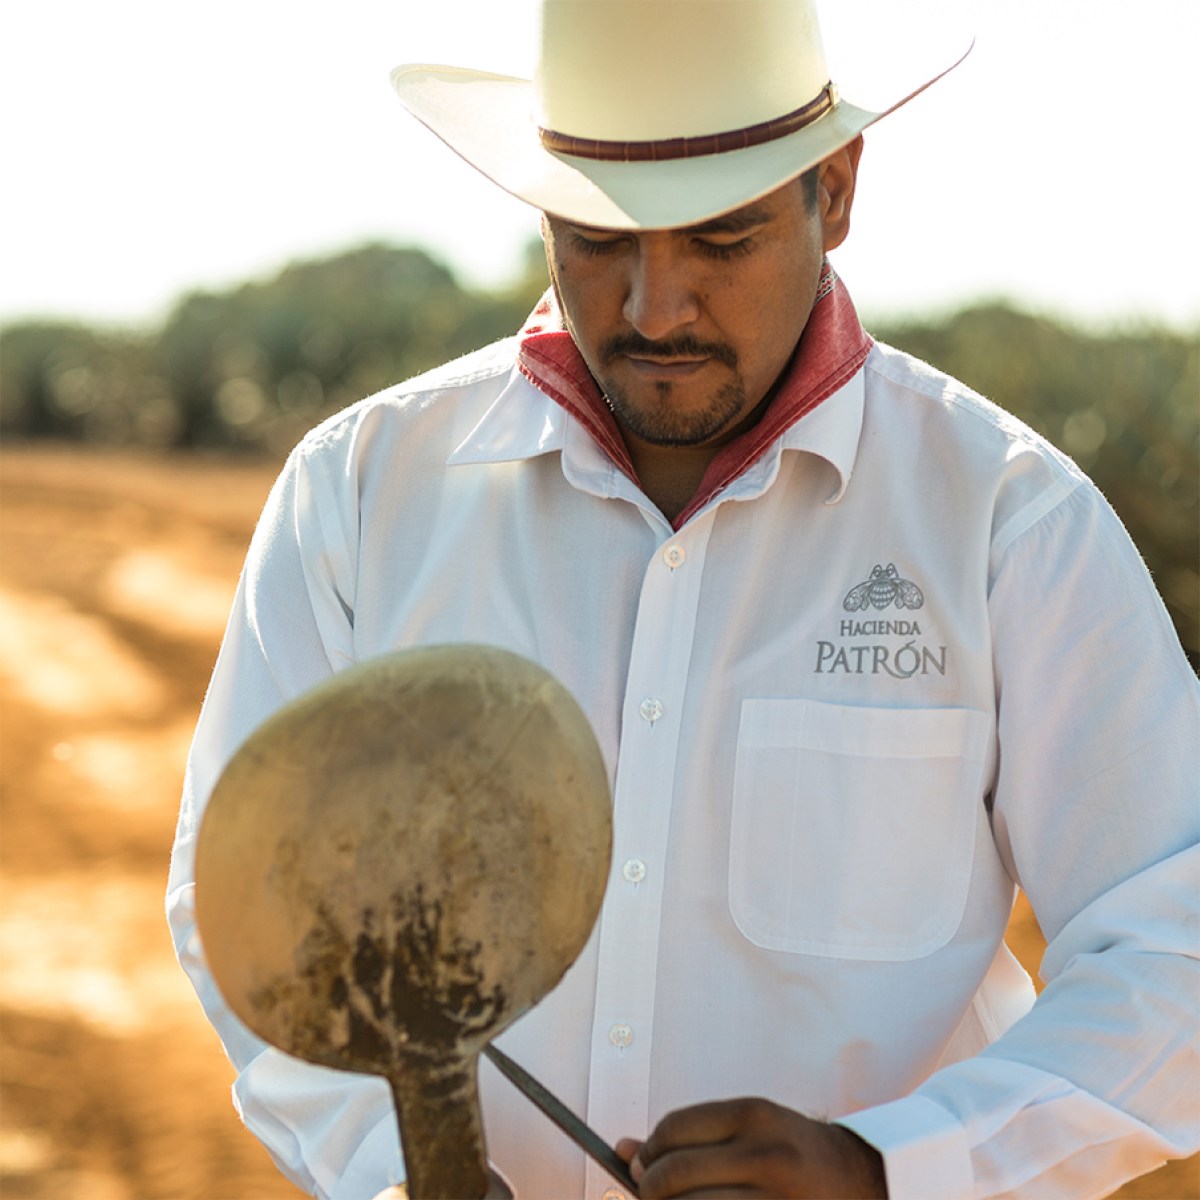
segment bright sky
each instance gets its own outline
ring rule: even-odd
[[[0,23],[0,320],[33,314],[140,323],[154,321],[185,289],[224,287],[273,273],[292,258],[326,255],[370,239],[423,243],[471,283],[497,283],[513,272],[537,216],[474,173],[406,115],[391,91],[387,72],[398,62],[442,61],[528,75],[533,60],[533,0],[214,0],[198,6],[143,0],[39,0],[5,5]],[[922,313],[981,296],[1007,296],[1036,309],[1103,323],[1148,318],[1194,328],[1200,321],[1200,70],[1200,1],[1191,0],[995,0],[977,7],[977,49],[953,75],[869,132],[851,240],[834,258],[864,312]]]

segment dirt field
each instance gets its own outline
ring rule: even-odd
[[[276,466],[9,448],[0,458],[0,997],[0,1195],[6,1200],[83,1197],[87,1200],[283,1200],[297,1195],[238,1123],[228,1102],[231,1071],[173,957],[161,903],[184,758],[244,551]],[[1200,1200],[1200,1163],[1193,1159],[1137,1182],[1118,1195],[1146,1200]],[[1041,950],[1035,925],[1022,913],[1012,929],[1016,948],[1030,966]]]

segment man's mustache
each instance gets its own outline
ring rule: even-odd
[[[617,357],[626,356],[656,359],[689,358],[712,358],[731,368],[736,368],[738,361],[737,353],[733,348],[723,343],[707,342],[689,335],[682,335],[667,341],[652,341],[632,332],[614,336],[604,341],[600,348],[603,361],[607,364]]]

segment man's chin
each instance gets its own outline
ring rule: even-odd
[[[688,399],[683,388],[674,386],[666,389],[658,389],[652,402],[642,405],[632,403],[627,393],[607,394],[608,403],[621,427],[644,443],[662,448],[696,448],[724,440],[733,432],[742,415],[743,400],[740,389],[725,389],[700,401],[695,411],[688,412]]]
[[[654,420],[635,415],[631,418],[616,411],[617,419],[622,428],[643,443],[661,448],[685,449],[702,447],[721,438],[726,431],[728,422],[696,424],[682,423],[675,419]]]
[[[669,449],[690,449],[701,448],[711,443],[720,443],[722,431],[701,431],[697,433],[677,433],[670,431],[654,431],[641,432],[630,430],[642,442],[658,448]]]

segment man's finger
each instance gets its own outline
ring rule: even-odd
[[[725,1194],[747,1196],[763,1194],[759,1187],[763,1168],[761,1148],[736,1141],[726,1141],[721,1143],[673,1148],[665,1152],[646,1168],[637,1181],[643,1200],[659,1200],[696,1194],[708,1197]]]
[[[704,1103],[672,1112],[662,1119],[636,1156],[645,1167],[668,1151],[688,1146],[709,1145],[730,1140],[748,1128],[768,1121],[772,1105],[765,1101],[756,1099],[737,1099]]]
[[[644,1143],[634,1138],[622,1138],[617,1141],[614,1146],[614,1150],[617,1155],[628,1164]]]
[[[669,1113],[659,1123],[645,1144],[658,1143],[675,1146],[693,1145],[722,1141],[734,1136],[752,1119],[753,1110],[763,1102],[754,1100],[736,1099],[703,1103]]]

